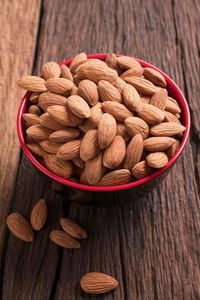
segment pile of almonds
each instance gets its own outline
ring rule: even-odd
[[[42,77],[30,76],[25,76],[16,81],[19,86],[33,92],[30,97],[30,105],[27,112],[22,116],[25,122],[27,146],[51,172],[63,178],[86,185],[109,186],[127,183],[131,181],[143,178],[165,166],[178,149],[185,128],[180,121],[181,110],[176,100],[168,96],[165,78],[157,71],[151,68],[143,68],[138,61],[130,57],[124,56],[117,57],[112,53],[107,56],[105,62],[97,59],[87,59],[86,53],[79,53],[72,61],[69,68],[64,64],[60,66],[54,62],[47,62],[42,69]]]

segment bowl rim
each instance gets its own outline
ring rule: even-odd
[[[26,145],[22,119],[22,115],[25,111],[29,98],[32,92],[28,91],[25,94],[22,100],[18,111],[17,118],[17,131],[19,140],[22,148],[25,153],[31,162],[43,173],[54,180],[60,182],[60,183],[73,188],[89,191],[107,192],[128,189],[136,187],[144,184],[148,182],[157,177],[168,169],[173,165],[180,155],[185,147],[189,137],[191,122],[189,107],[185,97],[180,89],[174,81],[166,74],[158,68],[142,60],[129,56],[128,57],[132,58],[137,60],[144,67],[149,67],[154,69],[161,73],[165,78],[167,82],[171,85],[178,95],[179,103],[182,108],[182,113],[184,113],[184,117],[185,125],[186,129],[181,143],[175,155],[171,158],[166,166],[158,170],[152,174],[142,179],[138,180],[125,184],[121,185],[109,186],[90,186],[72,182],[68,180],[62,178],[54,174],[44,167],[34,156],[31,152]],[[87,55],[87,59],[96,58],[104,61],[108,54],[104,53],[94,54]],[[59,64],[60,66],[64,64],[69,65],[73,59],[70,59]],[[116,56],[126,56],[126,55],[116,54]]]

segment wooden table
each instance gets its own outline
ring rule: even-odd
[[[1,192],[0,203],[0,281],[2,300],[50,300],[65,299],[69,300],[90,299],[143,300],[152,299],[163,300],[174,299],[181,300],[200,299],[200,225],[199,188],[200,166],[200,140],[199,61],[200,41],[199,37],[200,23],[200,4],[198,0],[151,0],[147,1],[135,0],[85,1],[71,0],[0,0],[1,17],[0,22],[1,33],[0,52],[0,80],[1,150],[0,167],[1,173],[0,188]],[[147,61],[162,69],[174,79],[184,92],[190,106],[192,122],[190,141],[176,164],[162,184],[151,193],[124,206],[111,208],[96,207],[71,203],[64,197],[52,190],[50,181],[39,173],[35,169],[20,149],[16,131],[16,115],[23,92],[15,84],[15,80],[24,74],[40,74],[42,64],[50,60],[61,62],[82,51],[89,53],[119,53],[137,57]],[[35,242],[30,244],[22,242],[9,233],[5,225],[5,217],[14,210],[28,217],[34,204],[42,197],[47,200],[49,211],[48,222],[44,229],[36,234]],[[48,236],[50,230],[59,226],[58,221],[61,216],[69,216],[85,227],[89,234],[88,240],[83,241],[81,249],[77,251],[62,249],[50,242]],[[81,276],[90,271],[100,271],[114,276],[119,282],[119,287],[113,292],[99,296],[90,296],[80,291],[79,282]],[[118,194],[111,194],[116,198]]]

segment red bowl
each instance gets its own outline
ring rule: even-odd
[[[136,188],[137,190],[143,186],[151,186],[159,182],[167,175],[169,170],[178,158],[186,145],[189,135],[191,122],[189,108],[186,100],[181,90],[171,78],[159,69],[152,65],[139,59],[135,59],[144,67],[150,67],[158,71],[165,77],[167,84],[167,89],[169,95],[177,100],[182,110],[181,115],[182,122],[186,129],[180,146],[175,154],[169,161],[167,165],[150,175],[140,180],[135,181],[127,184],[121,185],[101,187],[99,186],[91,186],[75,183],[62,178],[54,174],[47,169],[42,165],[39,162],[30,151],[27,147],[25,141],[25,135],[24,131],[23,126],[22,114],[26,112],[28,105],[28,100],[32,92],[28,91],[23,98],[19,108],[17,119],[17,130],[19,139],[23,150],[32,163],[43,173],[49,177],[67,186],[78,189],[90,191],[103,192],[116,191],[128,189],[132,189]],[[107,54],[91,54],[93,55],[88,55],[88,59],[92,58],[96,58],[105,61]],[[61,65],[63,64],[68,65],[71,63],[72,59],[71,59],[59,64]]]

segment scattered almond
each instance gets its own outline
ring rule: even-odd
[[[46,221],[47,217],[47,210],[46,201],[43,199],[41,199],[33,208],[31,212],[30,221],[31,225],[33,229],[38,231],[39,230],[43,227]]]
[[[62,228],[66,233],[75,238],[80,239],[86,239],[88,237],[87,232],[76,223],[70,219],[68,218],[61,218],[60,220],[60,224]]]
[[[18,213],[13,213],[9,215],[6,220],[7,225],[12,234],[16,236],[18,238],[26,242],[32,242],[34,239],[34,234],[27,220],[22,216]]]
[[[50,232],[49,237],[51,241],[60,246],[65,248],[72,249],[76,249],[80,248],[80,243],[65,232],[60,230],[54,230]]]

